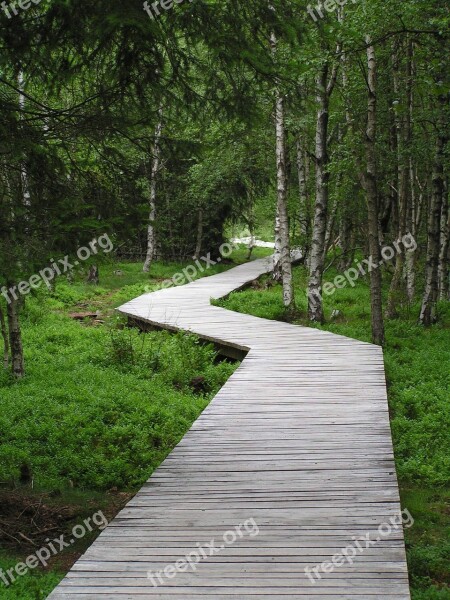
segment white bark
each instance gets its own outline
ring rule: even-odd
[[[381,260],[380,241],[380,230],[378,214],[378,201],[377,167],[376,144],[377,120],[377,64],[374,46],[372,45],[370,36],[366,36],[368,77],[367,78],[368,89],[367,104],[367,123],[365,140],[366,162],[366,168],[361,177],[367,197],[368,217],[368,230],[369,252],[375,265],[379,265]],[[382,304],[382,284],[381,271],[378,267],[370,272],[371,310],[372,340],[374,344],[383,345],[385,340]]]
[[[149,222],[147,232],[147,248],[146,259],[143,268],[143,272],[149,272],[155,251],[155,244],[156,240],[154,223],[156,218],[157,177],[160,168],[161,152],[160,143],[163,125],[163,108],[161,104],[158,113],[159,120],[155,129],[152,161],[151,168],[150,194],[149,201]]]
[[[410,209],[408,212],[408,229],[414,239],[417,239],[417,232],[419,228],[421,216],[421,208],[423,200],[423,195],[421,191],[419,195],[416,195],[414,165],[410,156],[410,167],[409,171],[410,189]],[[405,262],[406,286],[407,295],[409,302],[413,302],[416,291],[416,268],[417,248],[411,248],[406,251]]]
[[[25,163],[21,163],[21,169],[20,176],[22,192],[23,204],[25,208],[29,208],[31,201],[31,195],[29,190],[29,186],[28,175]],[[25,85],[24,80],[24,76],[23,71],[19,71],[17,78],[18,83],[19,95],[19,100],[18,102],[20,111],[19,118],[23,120],[23,112],[25,109],[25,96],[23,93]],[[28,215],[25,216],[28,218]]]
[[[281,226],[279,213],[278,206],[277,206],[275,218],[274,231],[274,243],[273,266],[273,279],[278,282],[282,282],[281,269]]]
[[[450,225],[450,217],[447,194],[444,193],[444,195],[441,212],[440,233],[440,246],[438,272],[439,292],[439,300],[447,300],[449,297],[449,245],[450,239],[449,235]]]
[[[277,212],[275,232],[275,238],[276,254],[279,250],[279,262],[281,269],[281,275],[283,291],[283,303],[286,309],[291,309],[294,307],[294,296],[291,258],[290,251],[289,228],[287,201],[287,185],[286,166],[287,162],[286,151],[286,140],[284,106],[284,99],[278,82],[277,81],[276,92],[275,118],[276,126],[276,157],[277,179]],[[276,37],[272,33],[271,38],[272,52],[276,54],[277,42]],[[278,269],[278,264],[273,265]]]
[[[324,263],[325,238],[326,232],[328,201],[328,184],[329,180],[328,167],[327,137],[328,131],[328,111],[329,97],[327,93],[328,64],[324,64],[321,68],[316,78],[317,100],[319,106],[317,114],[315,154],[316,170],[316,192],[314,222],[313,227],[309,268],[308,297],[308,318],[312,321],[323,322],[324,318],[321,292]]]
[[[433,191],[429,213],[428,226],[428,238],[427,253],[425,273],[425,287],[419,319],[419,323],[426,326],[431,325],[435,319],[435,310],[438,297],[438,273],[440,242],[440,227],[442,207],[444,200],[444,193],[445,189],[444,178],[444,157],[446,141],[445,134],[445,129],[446,123],[444,115],[444,109],[446,105],[446,98],[442,95],[439,100],[441,105],[441,115],[438,124],[432,181],[433,185]]]
[[[307,187],[306,168],[304,154],[300,140],[297,140],[297,165],[298,179],[300,203],[300,231],[303,249],[305,250],[308,244],[309,222],[308,199]]]
[[[408,107],[404,117],[400,117],[397,109],[395,109],[394,118],[395,122],[397,155],[398,225],[397,240],[401,241],[406,233],[409,204],[409,193],[410,189],[408,184],[409,166],[408,157],[411,135],[411,122],[410,118],[412,99],[411,64],[412,57],[409,41],[406,71],[406,99]],[[402,285],[402,280],[405,262],[405,255],[401,252],[396,252],[395,269],[389,292],[386,313],[387,318],[394,318],[398,316],[397,307],[398,300]],[[393,54],[393,75],[394,93],[397,100],[400,98],[402,82],[400,77],[399,50],[396,43]],[[407,268],[411,269],[411,259]]]
[[[203,209],[200,207],[198,211],[197,237],[196,241],[196,245],[195,252],[193,258],[195,260],[199,259],[201,252],[202,243],[203,235]]]

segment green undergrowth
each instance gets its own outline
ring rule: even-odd
[[[428,330],[416,324],[420,306],[418,301],[412,304],[404,301],[399,308],[399,318],[386,322],[386,346],[384,351],[390,411],[396,461],[401,490],[403,506],[409,509],[415,520],[414,527],[406,531],[408,558],[414,600],[450,600],[450,351],[450,306],[448,302],[439,304],[439,322]],[[337,289],[332,296],[324,296],[326,323],[321,326],[311,324],[307,319],[307,301],[306,294],[307,274],[303,265],[294,269],[297,312],[293,322],[300,325],[311,326],[370,343],[370,304],[369,283],[366,278],[359,279],[355,286]],[[280,285],[274,285],[269,277],[264,277],[254,287],[232,294],[226,299],[216,303],[228,309],[269,319],[286,320]],[[338,273],[333,268],[326,272],[325,281],[332,281]],[[387,284],[383,292],[386,300]]]
[[[101,265],[99,286],[89,286],[79,277],[73,284],[61,278],[51,292],[39,290],[35,296],[28,296],[22,318],[26,368],[26,377],[15,383],[6,371],[0,371],[0,387],[2,410],[0,414],[0,483],[7,484],[17,481],[22,470],[30,472],[35,486],[49,490],[67,486],[95,490],[113,487],[132,489],[142,484],[176,444],[237,366],[219,359],[213,346],[200,343],[196,336],[158,331],[143,334],[127,328],[123,319],[113,312],[113,308],[158,285],[162,281],[181,271],[184,265],[153,263],[150,274],[142,273],[141,265],[131,263]],[[72,312],[94,311],[99,313],[100,323],[93,324],[91,320],[75,321],[68,316]],[[211,274],[243,262],[244,249],[233,255],[234,262],[209,269],[205,274]]]
[[[5,600],[44,600],[62,579],[63,573],[56,570],[44,570],[40,567],[27,573],[26,575],[19,577],[7,587],[0,581],[0,599]],[[25,557],[18,556],[14,557],[6,553],[0,552],[0,568],[5,572],[15,566],[18,561]]]
[[[18,384],[3,376],[2,409],[0,416],[0,480],[5,482],[17,480],[24,465],[31,472],[36,485],[49,490],[68,485],[87,489],[130,488],[141,485],[179,440],[205,407],[214,393],[223,385],[234,369],[234,365],[224,362],[215,363],[216,353],[211,346],[200,345],[196,337],[184,334],[170,335],[166,331],[139,335],[136,331],[83,326],[60,315],[49,314],[43,321],[29,325],[24,331],[27,367],[27,377]]]

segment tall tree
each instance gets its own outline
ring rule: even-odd
[[[372,340],[374,344],[383,345],[385,340],[382,300],[382,276],[380,267],[381,261],[378,188],[377,177],[376,137],[377,133],[377,64],[375,50],[371,37],[366,35],[367,53],[367,122],[365,140],[366,168],[362,175],[362,183],[366,193],[368,216],[368,240],[371,259],[375,267],[371,269],[370,276],[371,307]]]
[[[330,99],[336,83],[339,66],[339,60],[335,60],[340,56],[341,45],[338,41],[335,56],[332,61],[329,57],[327,45],[324,40],[324,34],[319,30],[321,53],[325,54],[325,58],[321,60],[315,80],[316,84],[316,92],[317,110],[315,144],[315,168],[316,186],[314,216],[311,244],[311,252],[309,264],[308,297],[308,319],[317,322],[324,322],[322,295],[322,282],[326,250],[326,241],[329,195],[329,183],[330,179],[329,168],[328,132]],[[323,9],[323,1],[318,4]]]
[[[158,121],[155,128],[151,162],[150,177],[149,210],[149,219],[147,231],[147,246],[146,257],[143,268],[143,272],[148,272],[154,257],[156,240],[155,229],[156,209],[157,187],[157,180],[160,168],[161,156],[161,140],[163,125],[163,107],[161,103],[158,112]]]
[[[444,165],[445,161],[445,151],[447,140],[447,133],[446,110],[448,103],[448,95],[440,93],[439,98],[439,114],[437,126],[434,159],[432,179],[432,194],[429,212],[427,238],[428,238],[425,275],[425,288],[419,318],[419,323],[428,327],[436,320],[436,304],[438,299],[439,287],[438,273],[439,261],[442,208],[444,203],[445,185]]]
[[[287,202],[287,186],[286,165],[287,161],[286,146],[285,117],[285,110],[284,99],[279,81],[277,79],[275,93],[275,115],[276,137],[276,157],[277,191],[276,225],[275,230],[275,246],[277,250],[274,256],[274,261],[278,261],[274,266],[274,272],[280,269],[283,291],[283,304],[286,309],[291,310],[294,308],[294,294],[290,248],[289,220]],[[271,44],[273,55],[276,56],[277,52],[277,40],[275,34],[271,33]]]

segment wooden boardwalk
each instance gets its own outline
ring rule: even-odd
[[[179,600],[401,600],[410,599],[402,528],[380,535],[378,528],[397,516],[400,510],[389,420],[382,351],[378,347],[317,330],[257,318],[211,306],[210,298],[220,298],[270,270],[271,259],[261,259],[187,285],[144,295],[119,308],[123,314],[167,328],[189,330],[207,339],[249,352],[244,361],[177,446],[128,505],[101,534],[48,598],[58,599]],[[170,578],[148,580],[147,571],[158,572],[193,552],[201,551],[208,557]],[[224,543],[224,534],[246,523],[235,543]],[[212,557],[205,546],[214,538],[216,546],[226,546]],[[304,571],[325,562],[325,566],[317,571],[321,579]],[[351,563],[340,555],[344,547],[348,555],[356,554]],[[250,525],[256,522],[259,534]]]

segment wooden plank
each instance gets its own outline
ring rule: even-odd
[[[377,347],[326,332],[261,319],[211,306],[210,299],[222,297],[271,270],[271,259],[261,259],[188,285],[143,295],[118,309],[139,323],[175,330],[191,331],[208,340],[249,354],[174,450],[77,563],[49,598],[53,600],[136,599],[169,600],[371,600],[410,600],[402,527],[393,527],[390,535],[381,535],[378,527],[398,517],[400,505],[392,448],[382,351]],[[221,551],[200,561],[195,570],[180,572],[155,588],[145,573],[161,570],[214,540],[221,542]],[[375,542],[353,558],[312,582],[303,570],[326,561],[366,536]],[[233,544],[223,544],[224,534],[252,519],[258,525],[259,535],[239,537]]]

